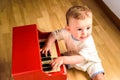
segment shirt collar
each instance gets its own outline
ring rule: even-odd
[[[76,41],[80,41],[78,39],[74,38],[73,34],[72,36],[71,34],[72,39]]]

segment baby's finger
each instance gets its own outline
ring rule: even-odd
[[[49,53],[52,53],[51,49],[50,48]]]
[[[48,51],[45,51],[45,56],[49,55],[48,54]]]
[[[54,61],[51,61],[50,63],[53,67],[56,63]]]
[[[57,67],[58,68],[62,65],[60,64],[58,64]]]
[[[44,54],[45,52],[45,50],[42,50],[41,53]]]
[[[40,53],[42,50],[43,49],[40,49]]]
[[[53,67],[53,70],[59,70],[61,65],[57,63],[57,65],[56,63]]]
[[[57,69],[58,67],[58,63],[56,63],[53,65],[53,69]]]

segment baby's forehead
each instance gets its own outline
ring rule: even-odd
[[[85,22],[86,24],[86,21],[91,23],[92,21],[92,17],[86,17],[83,19],[77,19],[73,17],[70,17],[68,21],[71,22]]]
[[[92,18],[86,18],[81,20],[81,19],[70,18],[69,22],[69,26],[78,27],[91,26],[92,24]]]

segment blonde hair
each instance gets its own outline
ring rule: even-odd
[[[69,18],[72,18],[70,17],[77,19],[83,20],[88,17],[92,17],[92,13],[90,9],[88,7],[84,6],[72,6],[71,9],[70,7],[66,13],[66,21],[68,26],[69,22]]]

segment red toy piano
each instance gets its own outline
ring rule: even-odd
[[[40,48],[42,48],[46,40],[50,33],[51,32],[44,33],[37,30],[37,26],[34,24],[32,25],[21,26],[15,27],[13,29],[13,34],[12,51],[12,75],[14,79],[15,80],[67,80],[67,76],[66,69],[64,65],[60,66],[60,68],[53,70],[49,62],[56,57],[60,56],[60,53],[57,41],[52,45],[50,53],[49,51],[47,56],[46,56],[40,52]]]

